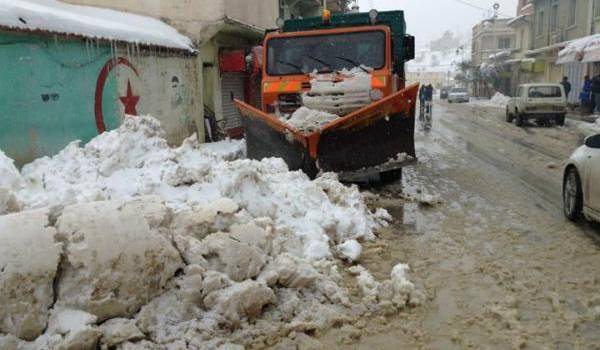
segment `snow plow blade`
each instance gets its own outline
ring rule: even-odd
[[[284,159],[291,170],[301,170],[311,177],[315,177],[319,171],[340,173],[340,179],[350,182],[377,181],[375,177],[382,173],[393,172],[416,160],[414,140],[416,99],[418,90],[418,84],[414,84],[405,89],[329,123],[317,131],[309,133],[302,132],[282,121],[272,114],[268,114],[236,99],[236,104],[242,116],[249,159],[259,160],[270,157],[279,157]],[[397,157],[403,153],[408,157]]]

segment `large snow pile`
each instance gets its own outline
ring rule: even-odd
[[[95,7],[66,4],[56,0],[0,0],[0,26],[37,31],[46,31],[64,34],[79,35],[91,38],[121,41],[138,44],[154,45],[194,51],[192,41],[188,38],[178,33],[176,29],[156,19],[139,15]]]
[[[384,211],[369,212],[358,189],[340,184],[332,173],[311,181],[302,172],[290,172],[281,159],[266,159],[261,162],[243,159],[244,142],[232,141],[200,146],[191,137],[178,148],[168,147],[158,121],[150,117],[127,118],[119,129],[100,135],[83,147],[73,142],[55,157],[38,159],[17,173],[7,157],[0,158],[2,172],[11,176],[5,187],[26,210],[0,217],[0,345],[0,349],[84,349],[107,348],[128,349],[217,349],[229,342],[246,345],[272,344],[273,339],[295,332],[325,329],[351,320],[365,312],[394,311],[419,301],[412,285],[405,278],[406,267],[398,264],[388,281],[373,282],[375,290],[363,295],[362,308],[351,302],[334,257],[359,262],[362,242],[375,238],[374,231],[386,224],[390,216]]]
[[[510,100],[510,97],[508,97],[499,92],[498,92],[489,100],[480,100],[472,101],[472,103],[481,106],[485,107],[502,108],[506,108],[507,105]]]

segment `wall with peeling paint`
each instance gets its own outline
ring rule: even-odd
[[[73,140],[88,141],[99,133],[101,124],[108,130],[118,127],[124,116],[126,106],[139,115],[149,114],[158,118],[166,129],[169,142],[177,144],[199,128],[203,137],[202,75],[198,73],[198,57],[185,57],[177,53],[159,52],[150,50],[140,51],[132,47],[120,46],[50,35],[35,35],[17,32],[0,31],[0,38],[0,125],[0,148],[20,165],[42,156],[55,154]],[[104,84],[98,84],[103,71],[105,76]],[[111,62],[121,62],[108,70]]]

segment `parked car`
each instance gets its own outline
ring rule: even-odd
[[[514,97],[510,98],[506,108],[506,121],[511,123],[516,119],[516,126],[523,126],[527,120],[534,119],[538,122],[554,121],[558,125],[563,126],[565,122],[565,116],[567,109],[567,101],[564,89],[561,84],[524,84],[519,86]]]
[[[563,206],[565,215],[571,220],[576,221],[582,213],[587,219],[600,222],[600,134],[586,138],[584,145],[577,149],[572,155],[567,163],[564,171],[563,190]]]
[[[447,99],[448,97],[449,92],[451,88],[449,87],[442,87],[440,90],[440,99]]]
[[[468,90],[465,88],[451,88],[448,94],[448,101],[449,103],[460,102],[469,102],[470,97],[469,94]]]

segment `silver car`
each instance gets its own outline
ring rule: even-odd
[[[469,94],[468,90],[465,88],[453,88],[449,91],[448,96],[448,102],[450,103],[459,102],[469,102],[470,97]]]
[[[576,221],[582,213],[586,219],[600,222],[600,134],[586,138],[584,145],[577,149],[572,155],[567,163],[564,173],[563,188],[563,205],[565,215],[571,220]]]

